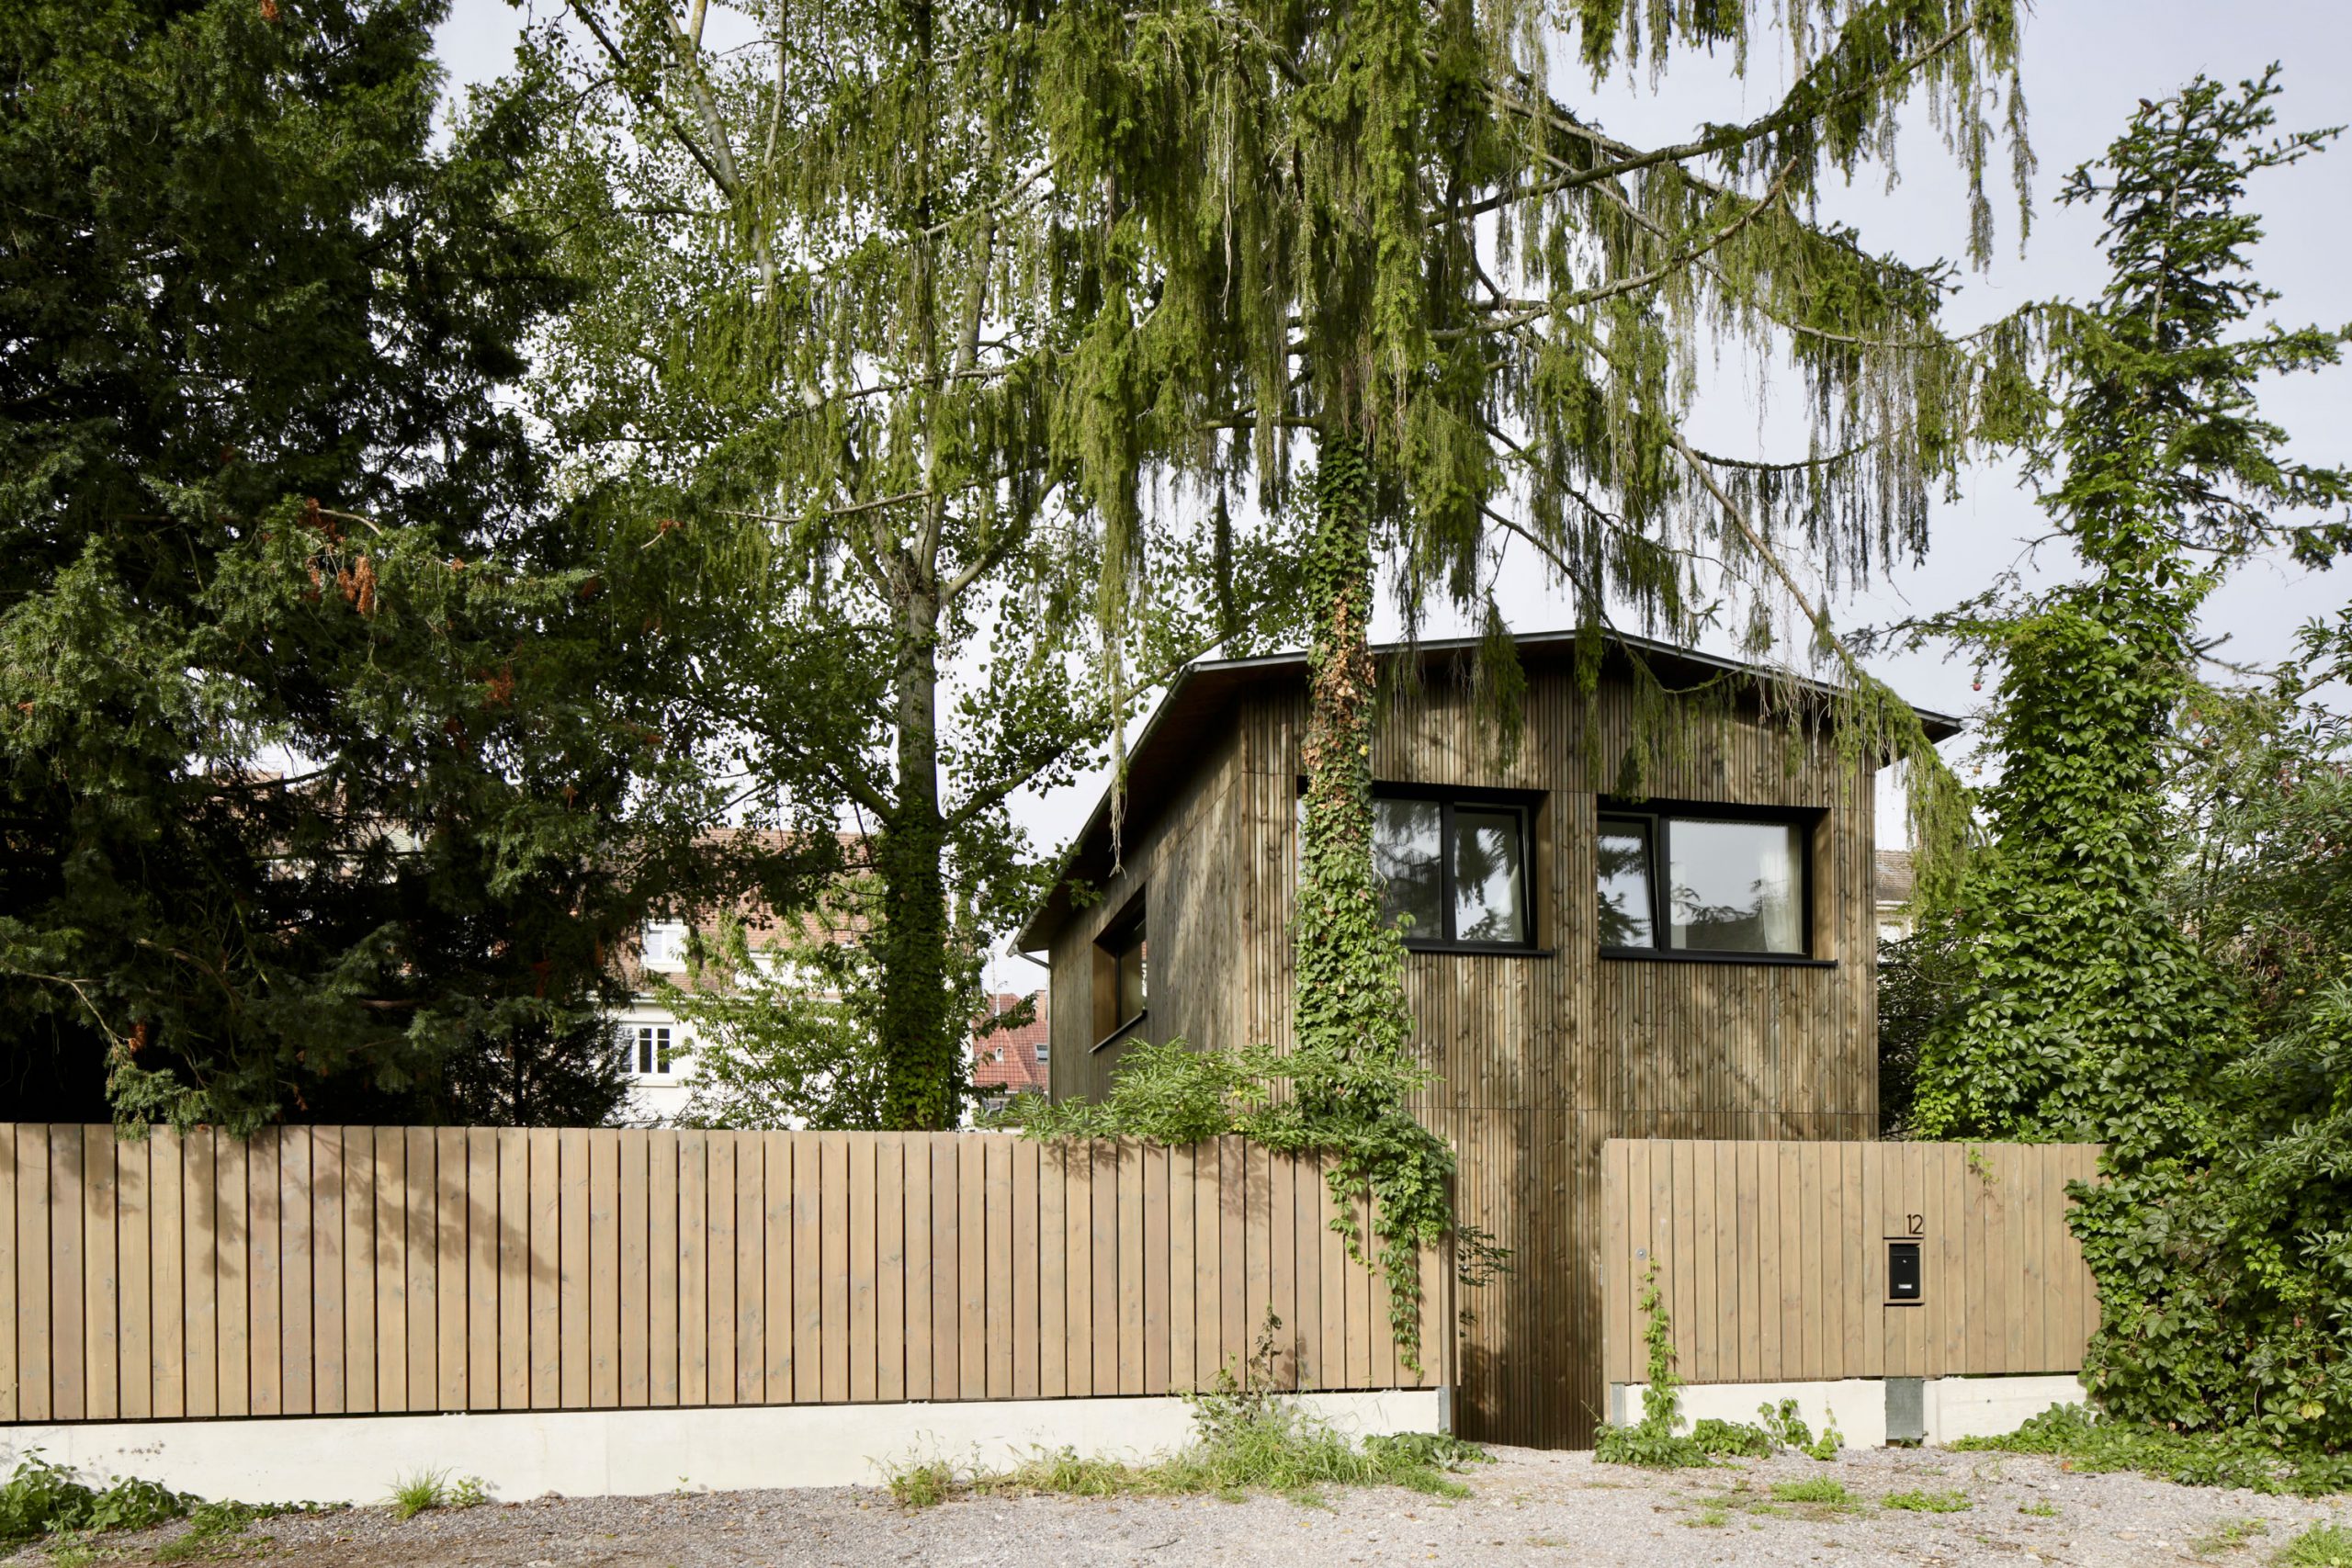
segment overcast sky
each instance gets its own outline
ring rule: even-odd
[[[2234,81],[2284,62],[2281,127],[2302,130],[2352,119],[2352,5],[2340,0],[2078,0],[2042,6],[2025,26],[2024,73],[2037,174],[2031,240],[2022,254],[2004,167],[1998,258],[1987,273],[1969,273],[1950,315],[1963,329],[2034,298],[2093,296],[2104,278],[2095,213],[2056,207],[2050,199],[2069,171],[2115,138],[2139,97],[2161,97],[2199,72]],[[2265,176],[2250,193],[2268,229],[2258,259],[2263,277],[2284,293],[2274,316],[2285,324],[2352,322],[2352,145],[2294,170]],[[1929,558],[1836,610],[1840,624],[1867,623],[1942,607],[1980,590],[2019,558],[2022,541],[2044,531],[2044,519],[2007,468],[1989,465],[1972,475],[1959,502],[1936,506]],[[1829,215],[1856,224],[1868,244],[1917,261],[1962,255],[1965,235],[1958,177],[1922,116],[1913,116],[1899,160],[1903,182],[1890,193],[1879,170],[1829,200]],[[1614,133],[1643,143],[1685,137],[1702,118],[1729,121],[1759,112],[1783,89],[1786,75],[1759,51],[1745,84],[1703,62],[1679,65],[1653,96],[1645,79],[1574,92]],[[2210,603],[2208,634],[2228,634],[2231,658],[2266,663],[2289,653],[2297,626],[2352,601],[2352,568],[2312,575],[2283,562],[2245,568]],[[2279,383],[2265,412],[2292,433],[2297,456],[2321,462],[2352,459],[2352,368]],[[499,0],[458,0],[437,41],[454,90],[507,70],[524,12]],[[1975,706],[1969,670],[1926,654],[1882,659],[1877,670],[1917,704],[1960,714]],[[1736,390],[1713,395],[1700,415],[1713,445],[1771,456],[1773,425]],[[1100,793],[1100,777],[1050,797],[1019,802],[1019,816],[1045,848],[1069,837]],[[1530,570],[1506,576],[1520,586],[1504,606],[1521,631],[1568,623],[1571,611]],[[1881,842],[1900,842],[1900,825],[1882,812]]]

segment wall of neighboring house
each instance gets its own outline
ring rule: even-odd
[[[1653,799],[1811,809],[1811,963],[1602,957],[1598,931],[1596,818],[1639,734],[1631,686],[1606,679],[1589,706],[1565,666],[1531,667],[1521,752],[1505,765],[1489,750],[1497,727],[1461,683],[1439,674],[1390,709],[1374,740],[1376,781],[1538,792],[1531,852],[1536,953],[1413,953],[1407,960],[1407,987],[1435,1082],[1416,1109],[1460,1154],[1459,1211],[1513,1253],[1508,1272],[1468,1298],[1461,1416],[1465,1436],[1546,1446],[1582,1446],[1606,1411],[1600,1370],[1599,1194],[1600,1145],[1607,1137],[1870,1138],[1877,1106],[1871,778],[1849,773],[1826,736],[1809,740],[1760,716],[1699,717],[1651,761],[1645,793]],[[1091,944],[1137,889],[1148,904],[1152,1011],[1140,1036],[1210,1045],[1289,1041],[1303,684],[1294,682],[1241,698],[1225,743],[1205,754],[1173,809],[1134,832],[1124,874],[1054,940],[1056,1095],[1099,1095],[1125,1042],[1080,1039],[1092,1012]]]

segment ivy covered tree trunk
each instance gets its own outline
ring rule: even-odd
[[[882,1126],[888,1129],[944,1130],[953,1127],[960,1108],[961,1040],[966,1026],[951,960],[951,924],[946,874],[947,832],[939,804],[938,676],[932,643],[921,626],[910,625],[897,658],[898,713],[896,799],[875,845],[874,867],[880,883],[881,918],[875,935],[881,988],[877,1031],[883,1081]],[[922,618],[920,602],[904,612],[910,623]]]
[[[1374,603],[1373,488],[1360,445],[1345,435],[1324,440],[1315,483],[1315,522],[1308,549],[1306,589],[1313,614],[1310,635],[1308,723],[1300,755],[1306,775],[1301,877],[1296,919],[1295,1031],[1301,1054],[1337,1066],[1394,1053],[1405,1044],[1410,1022],[1401,991],[1402,940],[1382,919],[1383,897],[1374,866],[1371,747],[1378,680],[1367,637]],[[1301,1092],[1317,1092],[1312,1081],[1302,1080]],[[1320,1092],[1343,1093],[1335,1084]]]

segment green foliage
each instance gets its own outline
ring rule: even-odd
[[[1888,1494],[1882,1499],[1882,1506],[1891,1510],[1943,1514],[1964,1511],[1973,1507],[1973,1502],[1963,1491],[1913,1489]]]
[[[2352,1457],[2311,1447],[2285,1447],[2244,1426],[2188,1432],[2125,1419],[2101,1418],[2080,1404],[2058,1405],[2027,1421],[2017,1432],[2001,1436],[1958,1439],[1948,1446],[1957,1450],[2040,1454],[2065,1458],[2074,1471],[2091,1473],[2129,1471],[2183,1484],[2240,1488],[2267,1495],[2324,1495],[2352,1491]]]
[[[421,1513],[450,1506],[452,1498],[447,1471],[435,1469],[424,1471],[396,1480],[390,1497],[390,1505],[397,1517],[406,1521]]]
[[[2312,1526],[2293,1538],[2271,1561],[2281,1568],[2352,1568],[2352,1529],[2334,1523],[2324,1523]]]
[[[1849,1506],[1853,1500],[1847,1487],[1839,1481],[1827,1477],[1814,1477],[1793,1482],[1774,1483],[1771,1488],[1773,1498],[1782,1502],[1836,1506]]]
[[[682,1124],[712,1127],[870,1130],[883,1126],[885,1074],[876,1029],[878,964],[871,950],[852,941],[832,940],[826,922],[854,916],[854,908],[871,890],[852,886],[821,900],[800,938],[774,943],[754,956],[739,919],[724,917],[707,948],[690,953],[689,987],[664,985],[658,992],[666,1007],[695,1032],[694,1073]]]
[[[185,1515],[197,1500],[148,1481],[118,1477],[105,1489],[93,1488],[67,1470],[42,1459],[37,1451],[28,1454],[0,1486],[0,1543],[82,1530],[143,1529]]]
[[[2140,111],[2102,163],[2075,172],[2065,199],[2104,202],[2112,280],[2097,306],[2051,309],[2054,419],[2028,447],[2049,508],[2092,575],[2018,603],[1987,599],[1930,625],[1972,641],[2005,670],[1990,741],[2003,773],[1987,797],[1997,838],[1957,900],[1922,931],[1932,955],[1912,1123],[1923,1135],[2098,1139],[2107,1145],[2103,1183],[2081,1192],[2074,1223],[2100,1286],[2104,1323],[2089,1351],[2086,1379],[2108,1411],[2135,1420],[2199,1428],[2257,1427],[2277,1445],[2340,1447],[2352,1439],[2352,1362],[2342,1329],[2352,1306],[2352,1220],[2340,1179],[2352,1141],[2343,1094],[2352,996],[2340,991],[2352,903],[2342,891],[2342,727],[2301,721],[2298,698],[2340,665],[2337,636],[2315,627],[2300,673],[2266,694],[2215,696],[2197,683],[2196,612],[2230,564],[2268,546],[2323,559],[2352,535],[2297,518],[2352,498],[2352,475],[2281,457],[2282,433],[2257,412],[2261,378],[2336,364],[2344,333],[2315,329],[2233,334],[2273,294],[2253,280],[2248,255],[2260,226],[2239,207],[2247,175],[2308,157],[2327,135],[2269,136],[2271,76],[2232,91],[2204,79]]]
[[[620,1090],[596,1008],[615,992],[620,940],[675,865],[643,830],[696,801],[672,672],[637,545],[557,504],[504,389],[528,378],[523,338],[573,292],[514,213],[540,105],[469,117],[435,147],[437,0],[123,1],[93,9],[31,0],[0,11],[0,74],[12,84],[0,163],[0,1056],[20,1117],[254,1125],[271,1120],[544,1122],[601,1119]]]
[[[1641,1420],[1627,1427],[1603,1423],[1596,1432],[1595,1461],[1656,1469],[1704,1467],[1724,1457],[1768,1458],[1784,1446],[1798,1446],[1824,1461],[1835,1456],[1837,1442],[1834,1427],[1817,1442],[1799,1416],[1793,1401],[1758,1406],[1762,1425],[1726,1422],[1713,1417],[1698,1420],[1689,1434],[1680,1434],[1679,1379],[1675,1371],[1670,1319],[1657,1283],[1657,1266],[1653,1259],[1645,1274],[1645,1291],[1637,1304],[1645,1315],[1645,1376]]]

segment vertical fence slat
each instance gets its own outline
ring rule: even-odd
[[[821,1279],[824,1258],[821,1176],[818,1134],[801,1134],[793,1135],[794,1288],[795,1371],[794,1398],[798,1404],[817,1404],[823,1400],[822,1334],[823,1323]]]
[[[1009,1141],[1012,1162],[1012,1230],[1007,1241],[1012,1275],[1011,1355],[1012,1396],[1021,1400],[1039,1397],[1042,1347],[1040,1304],[1039,1190],[1041,1168],[1038,1145],[1027,1139]]]
[[[51,1331],[51,1406],[56,1420],[82,1420],[87,1416],[86,1354],[84,1128],[71,1124],[51,1126],[48,1134],[52,1208],[49,1230]]]
[[[561,1403],[560,1348],[561,1325],[560,1132],[554,1129],[531,1129],[527,1134],[528,1243],[528,1407],[537,1410],[557,1409]],[[670,1267],[677,1266],[673,1253]],[[657,1253],[656,1269],[662,1266]]]
[[[794,1401],[794,1358],[793,1265],[795,1243],[792,1201],[792,1134],[782,1131],[763,1132],[762,1194],[765,1247],[763,1258],[764,1371],[763,1397],[767,1404],[788,1404]]]
[[[408,1411],[408,1280],[406,1213],[408,1194],[406,1134],[397,1127],[373,1128],[371,1230],[373,1235],[377,1409],[388,1414]]]
[[[707,1359],[707,1402],[714,1405],[732,1404],[736,1394],[736,1337],[734,1327],[736,1299],[736,1134],[718,1130],[707,1135],[707,1264],[708,1281],[706,1307]]]
[[[929,1141],[923,1134],[908,1134],[902,1140],[905,1190],[904,1236],[907,1279],[905,1309],[908,1322],[904,1363],[907,1399],[926,1400],[933,1395],[934,1338],[932,1251],[933,1246],[933,1177]]]
[[[876,1138],[876,1309],[877,1365],[875,1398],[891,1403],[906,1398],[907,1352],[906,1178],[904,1141],[898,1134],[882,1134]]]
[[[766,1362],[763,1314],[766,1237],[763,1195],[765,1141],[757,1132],[737,1134],[735,1206],[736,1257],[733,1325],[736,1347],[736,1380],[733,1396],[739,1405],[764,1403]]]
[[[851,1230],[850,1139],[845,1134],[829,1133],[819,1135],[819,1201],[821,1222],[822,1265],[819,1282],[821,1314],[820,1354],[821,1397],[828,1403],[843,1403],[852,1398],[851,1372],[854,1327],[853,1319],[854,1237]]]
[[[1092,1262],[1092,1392],[1099,1396],[1120,1393],[1120,1316],[1122,1282],[1119,1276],[1118,1219],[1120,1175],[1117,1143],[1113,1140],[1098,1140],[1090,1145],[1092,1181],[1092,1209],[1090,1247]]]
[[[648,1134],[649,1294],[649,1404],[662,1408],[680,1404],[682,1393],[681,1300],[679,1235],[680,1136],[675,1131],[657,1130]]]
[[[215,1243],[217,1170],[212,1145],[215,1134],[209,1128],[196,1128],[181,1136],[183,1236],[182,1266],[185,1414],[191,1417],[211,1416],[219,1412],[217,1292]]]
[[[530,1134],[525,1128],[503,1128],[496,1131],[499,1348],[498,1404],[503,1410],[528,1409],[531,1404],[532,1294]]]
[[[983,1322],[986,1350],[986,1397],[1005,1399],[1012,1393],[1013,1360],[1012,1250],[1010,1245],[1012,1204],[1012,1144],[1001,1136],[978,1140],[983,1161],[983,1204],[985,1214],[986,1293]]]
[[[1068,1190],[1066,1144],[1038,1148],[1037,1219],[1038,1394],[1045,1398],[1061,1397],[1069,1392],[1069,1362],[1066,1343],[1068,1317],[1068,1278],[1065,1248]]]
[[[345,1409],[351,1413],[373,1413],[378,1401],[375,1134],[373,1127],[345,1126],[342,1130],[344,1190],[342,1195],[345,1364]]]
[[[1246,1145],[1238,1136],[1224,1135],[1216,1140],[1217,1165],[1217,1255],[1219,1274],[1217,1368],[1233,1365],[1238,1374],[1246,1373],[1251,1325],[1245,1290],[1246,1169],[1243,1156]]]
[[[503,1197],[498,1132],[489,1127],[466,1130],[466,1224],[467,1406],[475,1411],[496,1410],[504,1403],[505,1388],[499,1352],[503,1325],[503,1257],[506,1236],[502,1214]]]
[[[1058,1146],[1064,1175],[1064,1229],[1062,1252],[1066,1288],[1066,1333],[1063,1344],[1067,1393],[1071,1396],[1086,1396],[1093,1393],[1092,1307],[1092,1198],[1093,1166],[1091,1144],[1065,1142]]]
[[[951,1141],[957,1171],[958,1397],[968,1401],[989,1396],[988,1296],[989,1274],[987,1256],[986,1176],[984,1147],[961,1140]]]
[[[313,1181],[311,1129],[305,1125],[279,1129],[277,1210],[280,1239],[278,1274],[281,1308],[278,1315],[281,1409],[288,1415],[315,1414],[316,1347],[314,1337],[317,1297],[311,1195]]]
[[[558,1163],[559,1398],[563,1408],[581,1409],[590,1404],[591,1321],[589,1317],[588,1248],[590,1229],[589,1136],[586,1129],[562,1129],[558,1135]]]
[[[86,1416],[95,1419],[110,1419],[119,1416],[119,1290],[116,1166],[117,1140],[109,1124],[89,1124],[83,1129],[85,1394]]]
[[[876,1147],[870,1138],[844,1139],[847,1189],[848,1336],[847,1397],[854,1403],[874,1400],[877,1382],[878,1237]]]
[[[956,1139],[947,1134],[930,1134],[925,1137],[932,1168],[932,1279],[933,1398],[942,1400],[963,1397],[960,1228],[962,1201]]]
[[[0,1301],[7,1303],[12,1327],[6,1348],[7,1374],[0,1417],[12,1421],[45,1420],[49,1417],[51,1394],[47,1348],[49,1331],[46,1269],[48,1198],[46,1141],[38,1126],[8,1126],[0,1153],[7,1167],[0,1178],[9,1201],[0,1211],[0,1265],[8,1276],[0,1286]]]
[[[315,1294],[311,1337],[314,1369],[313,1408],[325,1415],[346,1412],[349,1382],[345,1319],[345,1202],[344,1128],[322,1125],[311,1129],[311,1185],[306,1196],[311,1214],[311,1271]]]
[[[250,1412],[256,1416],[272,1416],[283,1413],[281,1343],[281,1139],[284,1128],[259,1129],[245,1142],[246,1179],[246,1290],[249,1315],[249,1366]]]
[[[219,1335],[217,1359],[218,1413],[225,1417],[251,1414],[248,1239],[251,1217],[248,1179],[248,1145],[222,1134],[213,1143],[218,1179],[214,1196],[215,1301]]]
[[[17,1340],[22,1325],[17,1311],[20,1257],[17,1238],[20,1217],[17,1202],[16,1156],[17,1126],[0,1122],[0,1423],[22,1420]]]
[[[587,1179],[587,1224],[584,1285],[589,1373],[584,1403],[592,1408],[611,1409],[620,1405],[621,1369],[619,1340],[620,1284],[620,1132],[596,1128],[586,1134]]]
[[[1298,1385],[1301,1327],[1297,1302],[1297,1280],[1293,1267],[1296,1247],[1296,1200],[1294,1161],[1286,1155],[1269,1156],[1269,1305],[1272,1312],[1281,1322],[1273,1371],[1278,1387],[1295,1389]]]
[[[161,1419],[186,1416],[186,1346],[184,1164],[183,1142],[175,1128],[159,1127],[150,1134],[148,1164],[152,1324],[151,1354],[154,1415]],[[5,1271],[0,1269],[0,1298],[8,1293]],[[0,1156],[0,1175],[5,1175],[5,1156]]]
[[[469,1404],[468,1154],[466,1133],[463,1128],[447,1127],[434,1130],[435,1366],[435,1370],[434,1407],[445,1411],[463,1411]]]
[[[649,1404],[650,1385],[650,1217],[649,1207],[649,1159],[653,1142],[649,1136],[629,1136],[618,1141],[618,1246],[619,1266],[617,1323],[620,1406],[638,1409]]]
[[[440,1390],[438,1359],[439,1295],[438,1179],[436,1152],[432,1128],[406,1129],[403,1190],[406,1278],[405,1296],[407,1341],[406,1410],[427,1412],[439,1407]]]
[[[1168,1386],[1171,1393],[1196,1389],[1197,1323],[1196,1229],[1194,1213],[1196,1146],[1181,1145],[1168,1149],[1169,1233]]]
[[[153,1356],[153,1282],[150,1248],[152,1237],[150,1167],[153,1143],[144,1138],[115,1142],[115,1206],[118,1293],[118,1409],[124,1419],[141,1419],[153,1416],[154,1393]]]

